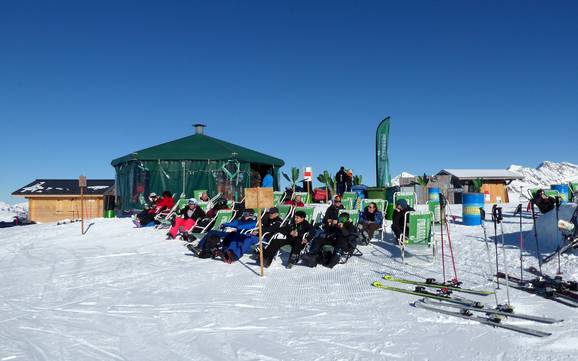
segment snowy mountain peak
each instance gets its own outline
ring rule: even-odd
[[[524,176],[524,180],[517,180],[512,182],[508,187],[511,193],[521,194],[530,188],[549,188],[553,184],[557,184],[566,183],[574,181],[578,181],[578,165],[567,162],[560,162],[544,161],[536,168],[525,167],[518,165],[512,165],[507,169]]]

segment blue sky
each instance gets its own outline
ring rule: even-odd
[[[445,167],[506,167],[513,163],[536,167],[543,160],[578,162],[578,2],[572,1],[346,1],[246,1],[224,2],[192,1],[105,1],[91,2],[1,1],[0,6],[0,123],[2,127],[3,171],[0,180],[0,201],[17,202],[8,194],[36,178],[74,178],[83,173],[90,178],[111,178],[115,175],[109,161],[134,151],[194,133],[191,124],[201,122],[207,124],[206,134],[283,158],[288,166],[313,166],[315,174],[325,169],[335,172],[342,164],[363,175],[366,184],[375,184],[374,129],[385,116],[391,116],[390,162],[392,172],[433,173]]]

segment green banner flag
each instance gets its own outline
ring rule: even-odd
[[[377,187],[384,187],[389,186],[391,182],[391,178],[389,169],[388,148],[388,142],[390,123],[390,117],[386,117],[379,125],[376,132],[376,161]]]

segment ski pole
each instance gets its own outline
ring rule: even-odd
[[[495,203],[492,208],[492,219],[494,226],[494,233],[495,253],[496,273],[497,290],[498,289],[500,288],[499,279],[497,275],[499,271],[498,256],[498,249],[497,228],[497,217],[496,219],[497,206]]]
[[[488,260],[488,264],[490,272],[490,275],[493,274],[492,260],[490,248],[488,243],[486,226],[485,223],[485,214],[486,216],[485,210],[481,207],[480,206],[480,211],[481,217],[482,223],[481,221],[484,237],[484,243],[485,243]],[[499,302],[497,296],[496,288],[494,285],[494,296],[496,304],[496,308],[497,307],[499,306]],[[489,279],[493,282],[493,276]]]
[[[505,247],[505,243],[502,220],[503,220],[502,212],[502,208],[501,207],[497,207],[497,221],[500,225],[500,229],[502,245],[502,250],[504,261],[505,276],[506,282],[507,308],[511,308],[510,294],[509,285],[509,274],[508,265]]]
[[[539,246],[538,235],[536,225],[536,221],[534,205],[535,203],[534,199],[531,199],[530,202],[533,222],[534,232],[536,243],[537,255],[539,266],[539,270],[541,275],[542,273],[542,261],[541,254]]]
[[[523,250],[524,246],[522,228],[522,203],[520,203],[517,208],[515,212],[519,212],[519,228],[520,248],[520,280],[522,283],[523,279]]]
[[[559,275],[563,274],[561,272],[561,266],[560,253],[561,245],[560,232],[558,228],[559,218],[560,197],[556,195],[555,201],[556,199],[556,220],[557,220],[556,224],[557,244],[557,253],[558,269],[557,274]]]
[[[443,236],[443,218],[445,218],[444,203],[443,195],[441,193],[439,194],[440,198],[440,228],[441,232],[440,233],[441,240],[442,262],[442,266],[443,280],[444,284],[446,282],[445,265],[444,241]]]
[[[455,285],[459,285],[460,283],[458,279],[453,250],[450,233],[449,229],[449,225],[447,221],[447,217],[444,217],[444,222],[446,226],[448,242],[449,246],[452,263],[452,265],[454,273],[454,278],[452,281]]]

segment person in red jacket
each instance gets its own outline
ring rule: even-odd
[[[165,210],[170,210],[174,205],[174,200],[170,191],[164,191],[162,194],[163,197],[159,200],[155,202],[146,215],[138,219],[139,223],[137,226],[143,227],[149,224],[154,221],[156,215]]]
[[[296,195],[294,199],[292,200],[288,200],[283,203],[286,205],[293,205],[297,207],[304,207],[304,204],[300,195]]]

